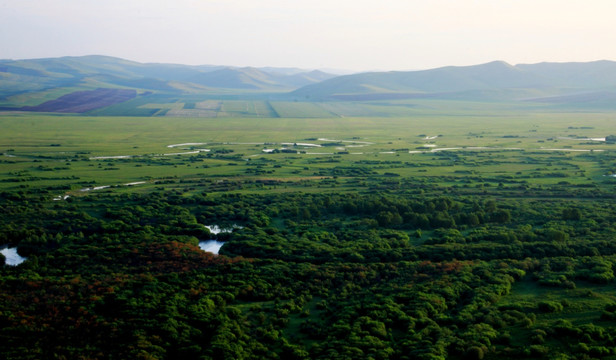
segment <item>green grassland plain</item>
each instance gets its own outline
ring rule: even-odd
[[[616,146],[600,140],[613,132],[614,113],[596,113],[506,112],[501,116],[469,110],[462,115],[429,114],[402,117],[336,118],[205,118],[56,116],[27,113],[0,116],[0,182],[0,187],[5,188],[69,185],[72,191],[89,184],[109,185],[143,181],[150,183],[163,178],[220,177],[278,178],[357,177],[350,171],[333,171],[357,166],[367,168],[374,174],[406,177],[464,181],[474,177],[517,178],[533,183],[544,184],[563,182],[590,184],[609,182],[614,168],[612,154]],[[285,149],[298,152],[265,153],[264,149]]]

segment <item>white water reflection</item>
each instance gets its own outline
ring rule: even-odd
[[[199,246],[201,250],[212,253],[218,255],[221,247],[223,246],[225,242],[219,241],[215,239],[211,239],[207,240],[199,241]],[[212,235],[217,235],[221,233],[230,233],[237,229],[244,228],[238,225],[233,225],[227,228],[223,228],[217,225],[203,225],[208,229]]]
[[[559,140],[569,140],[588,141],[592,141],[605,142],[606,140],[606,138],[605,137],[585,138],[567,137],[558,137]]]
[[[204,251],[212,253],[218,255],[219,253],[220,248],[224,245],[224,242],[222,242],[215,240],[206,240],[204,241],[200,241],[199,244],[200,249]]]
[[[17,249],[16,247],[10,248],[6,247],[1,250],[0,251],[1,254],[5,256],[5,264],[11,266],[16,266],[24,262],[27,258],[21,256],[17,253]]]
[[[181,144],[177,144],[167,145],[168,148],[172,148],[188,146],[193,146],[204,145],[207,143],[183,143]]]
[[[211,234],[216,235],[220,233],[229,233],[233,232],[233,230],[242,228],[242,226],[236,225],[232,225],[231,227],[227,228],[221,228],[220,226],[216,225],[204,225],[210,232]]]

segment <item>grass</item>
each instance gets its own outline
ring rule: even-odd
[[[613,171],[615,145],[576,139],[580,138],[603,137],[613,132],[612,120],[603,113],[568,114],[523,112],[505,113],[503,117],[490,116],[491,109],[482,112],[471,109],[461,116],[427,115],[410,117],[332,118],[199,118],[71,116],[28,114],[5,115],[0,117],[0,190],[24,186],[39,187],[69,185],[73,191],[90,183],[110,185],[141,181],[152,183],[161,178],[185,179],[200,178],[277,179],[337,177],[340,186],[359,176],[346,170],[362,166],[371,169],[378,176],[400,175],[391,181],[423,178],[450,186],[474,188],[486,182],[498,185],[501,181],[507,189],[522,184],[549,186],[565,182],[574,185],[610,185],[614,179],[603,176]],[[183,102],[172,106],[179,111],[206,111],[219,105],[230,111],[255,111],[266,106],[265,102],[225,101],[221,104],[209,101],[195,103],[195,109],[183,109]],[[262,149],[283,149],[282,143],[314,143],[323,147],[296,146],[292,148],[299,154],[266,154]],[[168,144],[205,143],[204,145],[168,148]],[[127,159],[90,159],[102,156],[132,156]],[[543,149],[590,150],[594,152],[548,151]],[[195,148],[207,148],[210,153],[190,154]],[[306,116],[319,104],[304,108]],[[440,148],[455,148],[448,151],[431,152]],[[147,104],[143,110],[156,110]],[[161,154],[186,153],[178,156]]]
[[[83,88],[73,87],[66,87],[62,88],[56,88],[42,91],[38,92],[28,92],[21,94],[12,96],[8,98],[6,104],[0,103],[0,105],[15,106],[34,106],[52,100],[54,100],[64,95],[77,91],[83,90]]]
[[[616,297],[610,287],[578,281],[576,289],[566,289],[541,286],[527,275],[523,280],[515,283],[510,293],[494,305],[499,306],[522,306],[527,314],[533,313],[537,316],[534,324],[529,327],[518,326],[510,328],[511,344],[518,346],[525,346],[529,344],[535,328],[551,328],[558,320],[565,320],[571,322],[574,326],[587,325],[598,325],[612,327],[616,325],[613,321],[601,320],[601,314],[606,305],[616,302]],[[550,313],[541,312],[538,308],[538,303],[547,301],[564,304],[562,311]],[[561,348],[569,344],[556,343],[551,339],[551,348]]]
[[[302,342],[305,345],[311,345],[315,341],[308,339],[306,335],[302,334],[301,329],[302,324],[308,321],[313,321],[317,323],[321,321],[321,317],[325,310],[320,309],[318,305],[323,299],[318,297],[314,297],[303,307],[302,311],[298,313],[294,313],[289,316],[289,322],[284,332],[287,338],[292,338]]]
[[[233,100],[224,100],[221,105],[218,113],[218,117],[276,117],[277,115],[267,101],[255,101]]]
[[[279,117],[286,118],[321,118],[337,116],[337,115],[325,109],[317,103],[303,102],[271,102],[271,105]]]

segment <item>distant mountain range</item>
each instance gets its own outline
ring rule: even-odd
[[[0,97],[6,97],[24,92],[41,91],[56,88],[128,88],[154,91],[201,92],[215,92],[226,89],[250,91],[267,91],[276,92],[287,91],[335,77],[335,75],[319,71],[308,71],[292,68],[242,68],[219,66],[195,66],[168,64],[141,63],[105,56],[83,56],[25,60],[0,60]]]
[[[384,99],[422,98],[460,99],[473,100],[536,100],[557,97],[561,99],[593,101],[593,93],[601,94],[600,100],[604,101],[608,98],[616,99],[616,62],[608,61],[601,61],[582,63],[545,63],[513,66],[500,61],[480,65],[461,67],[446,67],[421,71],[363,73],[337,77],[297,89],[292,93],[295,97],[316,100],[358,100],[362,101]]]
[[[453,66],[419,71],[370,72],[340,76],[316,70],[305,70],[294,68],[243,68],[219,66],[193,66],[173,64],[140,63],[106,56],[84,56],[23,60],[0,60],[0,105],[4,110],[49,111],[45,109],[94,109],[148,94],[171,94],[178,97],[203,95],[212,96],[259,96],[298,101],[368,101],[422,98],[479,101],[528,101],[558,104],[581,104],[616,107],[616,61],[602,61],[579,63],[544,63],[513,66],[504,62],[497,61],[479,65],[458,67]],[[81,99],[89,99],[93,104],[80,104]]]

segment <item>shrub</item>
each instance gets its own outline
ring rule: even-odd
[[[540,311],[548,313],[549,312],[559,312],[563,310],[563,305],[560,303],[552,301],[543,301],[538,304],[538,308]]]

